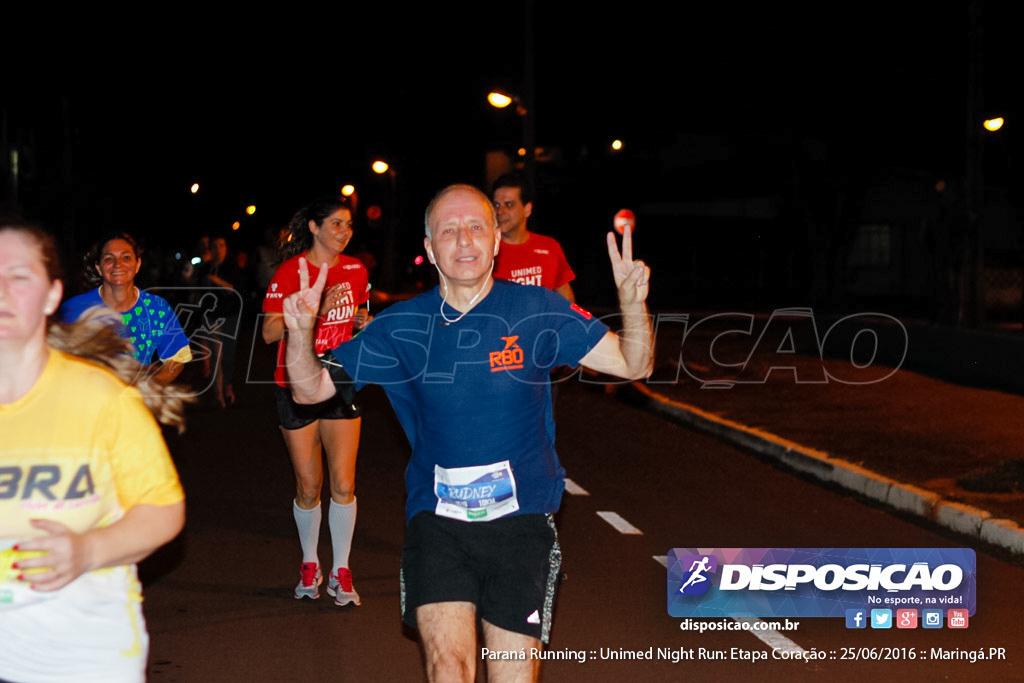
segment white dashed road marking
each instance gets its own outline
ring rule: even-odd
[[[751,625],[749,632],[770,647],[776,649],[790,653],[804,653],[803,648],[777,631],[771,630],[759,630],[753,625],[763,623],[761,619],[751,618],[733,617],[734,621],[741,623],[747,622]],[[644,533],[628,522],[617,513],[609,511],[598,511],[597,515],[622,534],[641,535]],[[589,495],[589,493],[570,479],[565,478],[565,490],[572,495]],[[667,554],[651,556],[654,560],[662,566],[667,568],[668,561]]]
[[[597,515],[603,519],[619,532],[623,534],[642,535],[642,531],[632,525],[615,512],[605,511],[598,511]]]
[[[564,479],[565,491],[571,495],[590,496],[589,492],[584,489],[571,479],[567,477]]]

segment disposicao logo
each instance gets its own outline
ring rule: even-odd
[[[702,595],[707,592],[710,585],[708,574],[714,574],[717,570],[717,558],[712,555],[693,555],[680,558],[682,565],[688,565],[689,569],[678,592],[683,595]]]
[[[976,555],[970,548],[677,548],[668,553],[668,613],[675,617],[845,617],[848,621],[856,610],[875,628],[892,628],[892,617],[884,627],[868,617],[886,610],[891,614],[897,608],[917,610],[958,608],[969,616],[975,612],[976,574]]]

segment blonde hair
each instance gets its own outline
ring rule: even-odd
[[[54,321],[49,326],[46,341],[51,348],[70,354],[110,372],[127,385],[132,386],[138,390],[146,406],[160,423],[176,428],[180,434],[185,429],[184,404],[191,400],[189,391],[173,385],[163,385],[153,380],[155,368],[141,364],[132,357],[133,349],[131,342],[117,334],[116,327],[120,322],[116,315],[99,307],[86,311],[75,323],[67,324]]]

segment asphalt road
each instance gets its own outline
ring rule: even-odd
[[[966,631],[852,631],[839,619],[805,619],[781,641],[766,642],[749,631],[696,632],[680,630],[682,620],[667,615],[665,555],[673,547],[940,547],[965,545],[963,540],[898,517],[838,491],[833,491],[623,403],[603,391],[570,382],[560,392],[557,416],[560,454],[577,493],[566,497],[558,519],[568,581],[561,585],[549,655],[542,669],[545,681],[673,680],[696,677],[703,680],[873,680],[885,676],[920,680],[1024,680],[1024,650],[1014,632],[1024,604],[1024,573],[1018,565],[978,551],[978,611]],[[275,417],[270,385],[250,382],[239,388],[239,403],[225,411],[202,405],[192,409],[189,433],[169,439],[188,494],[189,521],[182,537],[143,565],[151,648],[150,681],[418,681],[424,678],[415,632],[404,631],[399,618],[398,563],[403,534],[403,472],[409,448],[380,390],[364,389],[365,417],[356,485],[360,511],[351,562],[363,606],[338,608],[325,595],[317,602],[292,598],[300,557],[291,514],[292,478]],[[1004,648],[1005,659],[936,661],[932,647],[963,652]],[[250,380],[265,380],[270,355],[256,346]],[[773,659],[773,652],[797,648],[826,656],[812,661]],[[900,659],[866,661],[842,658],[862,651],[899,653]],[[622,533],[604,519],[613,512],[640,533]],[[320,553],[325,561],[330,547],[325,529]],[[635,652],[651,653],[651,659],[620,659]],[[239,364],[244,367],[247,349],[242,345]]]

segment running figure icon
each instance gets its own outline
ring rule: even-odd
[[[707,581],[707,577],[702,574],[711,568],[708,566],[709,556],[703,556],[700,561],[694,561],[689,569],[691,573],[688,579],[679,587],[679,592],[683,593],[688,586]]]

